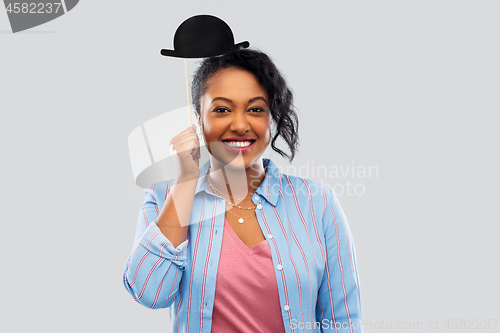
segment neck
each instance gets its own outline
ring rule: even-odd
[[[211,158],[211,165],[209,177],[213,186],[226,197],[241,200],[245,198],[251,198],[251,196],[261,184],[265,177],[265,170],[261,161],[254,163],[247,168],[237,169],[223,165],[215,159]]]

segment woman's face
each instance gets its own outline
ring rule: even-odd
[[[253,164],[261,161],[261,157],[270,142],[270,134],[272,118],[268,105],[269,100],[267,94],[250,71],[232,68],[217,71],[209,80],[206,91],[201,100],[201,119],[203,124],[205,140],[210,154],[223,164],[238,168],[248,168]],[[242,154],[244,167],[239,159],[235,160],[239,153]],[[250,141],[251,145],[245,148]]]

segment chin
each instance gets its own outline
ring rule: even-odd
[[[230,160],[220,159],[220,157],[214,157],[223,165],[225,169],[238,170],[245,170],[249,168],[254,164],[256,163],[260,163],[260,162],[262,158],[262,154],[261,154],[257,156],[248,156],[242,154],[238,154],[238,155]]]

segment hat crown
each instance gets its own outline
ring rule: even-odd
[[[219,18],[211,15],[198,15],[189,18],[182,23],[177,29],[174,36],[174,47],[175,51],[169,50],[162,50],[162,55],[189,58],[194,58],[216,56],[231,52],[243,48],[248,47],[248,42],[241,43],[234,45],[234,37],[229,25]]]
[[[198,15],[190,18],[183,22],[176,31],[174,38],[174,48],[177,50],[183,50],[189,54],[198,49],[202,44],[207,52],[211,54],[216,53],[219,49],[234,45],[234,36],[229,26],[222,20],[216,17],[208,15]]]

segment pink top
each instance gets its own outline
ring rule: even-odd
[[[285,332],[279,298],[278,288],[275,275],[269,243],[265,240],[252,248],[248,247],[236,234],[225,218],[223,237],[218,269],[212,318],[212,332],[216,333],[237,332],[271,332],[275,333]]]

